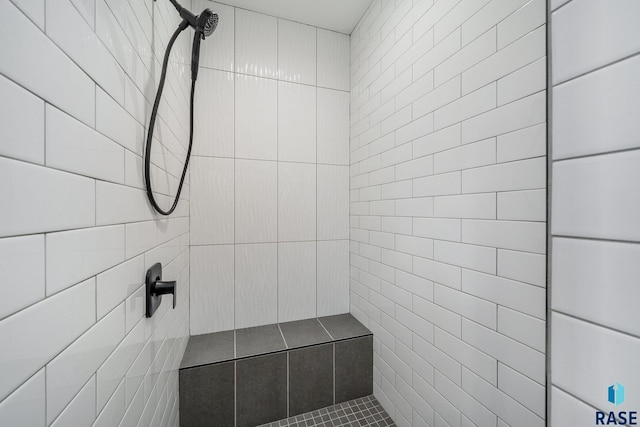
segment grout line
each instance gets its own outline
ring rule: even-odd
[[[586,76],[590,74],[595,73],[605,68],[616,65],[627,60],[640,56],[640,52],[635,52],[633,53],[602,65],[596,67],[587,71],[581,73],[577,75],[555,83],[551,86],[547,87],[547,89],[552,90],[557,88],[557,87],[573,81]],[[551,75],[551,73],[548,74]]]
[[[42,370],[44,377],[44,389],[45,403],[45,407],[43,412],[44,420],[44,426],[48,425],[47,420],[47,415],[48,409],[46,404],[49,400],[48,391],[48,385],[47,376],[48,362],[42,369]],[[18,387],[18,388],[35,376],[39,371],[38,372],[28,379],[22,384]],[[7,398],[10,396],[9,394]],[[12,392],[13,393],[16,391]]]
[[[562,234],[551,234],[552,239],[556,239],[560,238],[567,239],[580,240],[597,242],[608,243],[620,243],[637,245],[640,244],[640,241],[604,238],[593,237],[581,236],[568,235]]]
[[[333,403],[336,404],[336,346],[335,341],[332,345],[333,349],[333,363],[332,361],[333,367]]]
[[[349,167],[349,164],[330,163],[322,162],[311,162],[288,160],[269,159],[263,158],[254,158],[229,156],[211,155],[196,154],[192,154],[192,157],[204,158],[227,159],[245,160],[254,161],[273,162],[289,164],[312,165],[334,166]],[[479,141],[473,141],[476,142],[481,142]]]
[[[565,311],[554,309],[550,309],[551,313],[554,313],[583,323],[613,332],[635,339],[640,339],[640,334],[636,334],[617,328],[596,322]]]
[[[293,81],[281,79],[277,77],[271,77],[262,75],[246,73],[235,70],[231,70],[213,67],[200,66],[200,68],[212,71],[220,72],[225,73],[232,73],[241,76],[251,77],[253,78],[269,80],[295,85],[306,86],[315,88],[319,89],[330,90],[347,94],[351,93],[350,91],[333,87],[324,86],[320,86],[316,84],[305,83],[298,81]]]
[[[279,176],[280,162],[279,164],[280,146],[280,134],[279,123],[280,107],[279,103],[280,97],[280,84],[276,80],[276,118],[275,122],[276,128],[276,192],[275,196],[276,200],[276,237],[276,241],[279,241],[279,211],[280,207],[279,192],[280,187]],[[279,325],[280,319],[280,267],[280,245],[276,244],[276,315],[276,320],[281,334],[284,341],[284,335],[283,335]],[[280,77],[279,60],[279,44],[280,28],[279,30],[280,19],[276,19],[276,77]],[[285,339],[285,346],[287,345]]]
[[[320,320],[319,318],[315,318],[329,336],[331,339],[335,341],[336,340],[328,330],[325,326]]]
[[[285,349],[289,349],[289,346],[285,338],[282,329],[281,331],[280,323],[278,323],[276,324],[283,340],[285,345]]]
[[[551,223],[552,205],[553,137],[552,129],[553,121],[553,95],[554,91],[552,79],[552,65],[553,60],[552,53],[552,21],[551,0],[546,0],[545,5],[545,19],[547,23],[547,28],[545,48],[546,59],[545,80],[547,90],[546,115],[546,168],[546,180],[547,184],[545,201],[547,218],[545,234],[547,253],[545,259],[545,283],[546,287],[545,310],[545,404],[545,420],[551,419],[552,403],[552,363],[551,354],[552,314],[552,284],[551,275],[553,248]]]
[[[318,292],[319,288],[318,273],[318,257],[319,251],[318,234],[318,208],[319,210],[318,201],[318,180],[319,176],[318,171],[319,158],[318,141],[318,90],[317,86],[318,80],[318,30],[316,26],[315,31],[315,68],[316,100],[315,98],[316,104],[315,127],[316,130],[315,135],[315,149],[316,147],[315,169],[315,231],[315,292],[316,301],[315,308],[315,316],[317,317],[319,313],[319,307]]]
[[[237,299],[236,295],[237,291],[237,276],[236,271],[237,253],[236,238],[237,228],[236,219],[237,213],[236,209],[237,197],[236,193],[237,185],[236,178],[237,172],[236,143],[236,134],[235,130],[236,126],[237,85],[237,78],[234,73],[233,78],[234,101],[233,122],[234,137],[233,135],[233,222],[233,246],[234,260],[233,283],[234,293],[233,310],[234,344],[235,346],[235,331],[237,327]],[[232,68],[235,70],[237,63],[237,48],[236,44],[237,40],[237,15],[234,7],[233,12],[234,27],[233,42],[233,64]],[[234,347],[234,356],[237,355],[236,349]]]
[[[304,243],[325,242],[344,242],[350,240],[347,238],[338,238],[334,239],[308,240],[295,240],[271,241],[253,242],[231,243],[212,243],[194,244],[189,246],[199,247],[218,246],[230,246],[235,245],[235,246],[258,245],[270,245],[282,243]],[[510,221],[513,222],[536,222],[534,221]],[[468,244],[470,245],[479,246],[483,246],[476,244]],[[431,218],[429,217],[416,217],[419,218]],[[43,233],[35,233],[36,236]],[[384,233],[384,232],[373,230],[370,231],[374,231]],[[459,242],[452,242],[455,243],[461,243]],[[73,231],[72,229],[67,231]],[[10,236],[13,237],[18,237],[16,236]]]
[[[551,159],[550,160],[553,165],[560,163],[563,164],[568,161],[585,159],[596,158],[602,157],[610,155],[614,155],[623,153],[636,152],[640,151],[640,147],[637,146],[633,147],[624,148],[603,152],[598,152],[590,153],[568,157]]]
[[[600,409],[596,407],[595,408],[592,404],[573,393],[569,391],[561,386],[554,383],[551,383],[548,388],[549,388],[549,394],[551,394],[552,388],[556,388],[580,402],[594,409],[594,410],[599,411]],[[551,418],[546,418],[549,419]]]

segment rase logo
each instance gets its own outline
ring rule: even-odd
[[[622,384],[616,382],[616,384],[608,387],[608,401],[618,406],[624,403],[625,395],[624,396],[625,389]]]
[[[611,412],[596,411],[596,425],[637,425],[637,411],[609,411]],[[608,387],[607,393],[608,401],[617,407],[623,404],[625,400],[625,389],[623,385],[617,382],[616,383]]]

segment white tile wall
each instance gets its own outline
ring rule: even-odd
[[[235,203],[236,220],[235,233],[235,238],[238,243],[261,242],[273,242],[277,241],[278,207],[278,197],[277,193],[278,181],[278,166],[277,162],[246,160],[236,160],[235,175],[235,190],[236,194]]]
[[[575,423],[593,422],[595,410],[613,411],[604,394],[610,385],[620,381],[633,396],[640,385],[637,369],[630,368],[629,355],[638,353],[637,309],[632,304],[637,298],[639,234],[637,185],[639,156],[637,132],[638,88],[638,61],[640,30],[631,17],[638,14],[638,3],[623,1],[603,7],[598,1],[552,1],[551,25],[552,83],[553,115],[551,125],[553,162],[552,167],[551,305],[552,315],[550,338],[551,364],[551,385],[550,414],[553,425],[561,425],[569,420]]]
[[[316,165],[312,164],[290,163],[281,162],[278,168],[278,241],[311,241],[316,239]],[[342,212],[345,217],[347,212]]]
[[[12,210],[3,210],[0,214],[0,235],[7,236],[26,234],[79,227],[89,227],[95,225],[95,181],[87,178],[34,165],[6,158],[0,158],[0,173],[1,181],[6,183],[11,182],[12,186],[3,186],[0,190],[5,200],[13,200]],[[46,210],[41,206],[48,206]]]
[[[555,387],[551,387],[551,392],[552,400],[554,403],[551,408],[550,416],[552,425],[563,425],[572,422],[577,422],[584,425],[593,422],[595,408],[592,407],[575,398],[569,394]]]
[[[240,73],[273,78],[278,77],[278,18],[242,9],[235,9],[235,57],[236,71]]]
[[[42,369],[27,381],[17,390],[0,404],[0,420],[3,425],[42,425],[45,418],[45,371]],[[88,421],[93,422],[94,413]]]
[[[12,80],[51,104],[67,112],[89,125],[93,125],[95,118],[95,83],[51,40],[38,28],[17,8],[8,1],[3,1],[0,7],[0,15],[2,16],[0,37],[7,42],[3,43],[1,54],[4,59],[0,67],[0,72],[6,77]],[[26,28],[32,28],[28,38],[15,36],[24,32]],[[48,73],[43,73],[39,67],[43,64],[48,64]]]
[[[582,158],[553,163],[554,185],[552,192],[552,202],[556,208],[552,212],[553,223],[552,232],[557,235],[636,241],[640,240],[640,198],[634,197],[640,189],[640,171],[637,167],[640,157],[640,150]],[[590,209],[596,203],[600,204],[598,209]]]
[[[3,136],[0,143],[0,193],[7,204],[0,217],[0,269],[7,280],[0,286],[5,296],[0,304],[0,340],[4,343],[0,358],[0,425],[141,425],[177,425],[177,370],[189,331],[189,201],[183,198],[177,213],[167,220],[154,215],[146,201],[141,176],[142,147],[159,63],[167,38],[180,21],[176,13],[163,3],[70,0],[16,1],[0,0],[0,95],[0,126]],[[153,156],[154,178],[161,203],[167,204],[186,152],[188,119],[187,67],[173,60],[160,113]],[[157,261],[163,261],[166,280],[178,280],[178,306],[173,311],[166,300],[152,319],[144,319],[143,283],[146,267]],[[177,42],[174,57],[186,57],[192,44],[186,35]]]
[[[234,205],[234,159],[201,157],[194,156],[191,163],[190,198],[192,200],[190,214],[190,224],[194,234],[190,237],[192,245],[230,243],[234,241],[234,220],[235,216]]]
[[[278,243],[278,321],[282,322],[305,319],[316,317],[316,241],[302,242]]]
[[[49,398],[47,400],[47,419],[50,424],[66,405],[103,363],[111,352],[116,348],[117,344],[124,336],[125,329],[124,320],[124,305],[122,304],[92,328],[64,351],[47,364],[47,389]]]
[[[633,386],[640,380],[637,369],[632,368],[633,355],[637,354],[639,343],[637,338],[617,332],[613,330],[560,314],[554,312],[552,320],[554,328],[551,335],[553,380],[556,385],[581,400],[597,408],[609,408],[609,404],[603,396],[602,390],[606,390],[611,383],[610,377],[621,378],[620,382],[634,390]],[[594,354],[590,357],[577,357],[594,341],[610,349],[616,348],[618,351],[610,351]],[[574,372],[590,372],[591,375],[576,376]],[[557,402],[551,402],[554,407]]]
[[[124,184],[124,148],[106,137],[57,109],[48,105],[45,113],[47,117],[47,127],[45,135],[46,142],[46,166],[63,170],[107,181]]]
[[[278,122],[277,118],[278,106],[278,83],[274,80],[243,75],[236,75],[235,122],[235,155],[240,158],[246,158],[270,160],[276,160],[278,151]],[[231,107],[227,104],[226,108]]]
[[[324,163],[343,165],[349,165],[349,94],[341,91],[319,88],[317,91],[317,162]]]
[[[3,130],[3,137],[0,143],[0,155],[6,156],[39,164],[44,164],[44,102],[24,89],[6,78],[0,76],[0,114],[0,126]]]
[[[44,298],[45,294],[45,241],[42,235],[0,239],[0,265],[6,279],[1,286],[5,296],[0,303],[0,317],[5,317]]]
[[[124,71],[94,31],[93,25],[89,25],[80,13],[69,0],[52,0],[46,2],[46,35],[77,64],[104,90],[113,98],[120,103],[124,103]],[[93,12],[90,19],[93,20]]]
[[[235,305],[234,286],[234,245],[216,245],[214,246],[191,246],[191,266],[192,270],[191,277],[192,284],[190,296],[191,335],[234,329],[234,309]]]
[[[554,34],[552,40],[552,57],[554,65],[552,78],[554,85],[637,53],[640,48],[640,41],[637,36],[638,28],[633,18],[640,13],[640,5],[636,2],[628,0],[620,2],[613,8],[606,7],[596,0],[589,0],[581,2],[572,2],[555,11],[552,18],[552,30]]]
[[[46,254],[47,258],[46,267],[47,295],[51,295],[100,272],[111,266],[116,265],[123,261],[125,256],[124,249],[124,241],[125,237],[123,224],[118,226],[100,227],[47,234],[46,239]]]
[[[278,78],[282,80],[311,85],[316,85],[317,62],[316,47],[317,44],[316,28],[311,26],[301,24],[290,21],[278,19]]]
[[[317,214],[318,222],[318,230],[317,234],[319,240],[329,240],[344,239],[348,237],[348,212],[349,208],[348,199],[348,168],[339,166],[318,165],[318,210]]]
[[[446,2],[417,1],[373,2],[351,36],[350,207],[351,311],[374,332],[374,393],[399,425],[464,426],[542,426],[545,422],[545,383],[546,251],[546,50],[545,1],[463,1]],[[321,183],[319,167],[318,192],[320,201]]]
[[[580,78],[558,86],[554,91],[554,121],[553,132],[554,146],[553,153],[554,159],[559,159],[626,149],[638,148],[638,123],[635,119],[640,113],[637,100],[640,95],[640,84],[635,78],[640,72],[640,58],[636,56]]]
[[[349,312],[349,101],[349,36],[204,0],[198,0],[196,5],[220,12],[220,24],[213,37],[214,44],[203,48],[198,93],[205,91],[198,106],[201,129],[195,139],[190,192],[191,252],[191,275],[193,286],[190,323],[193,335],[284,321]]]
[[[40,29],[44,30],[45,14],[45,1],[15,0],[14,4],[26,14]]]
[[[349,36],[322,29],[317,29],[317,83],[319,87],[335,89],[346,91],[350,90],[349,68],[344,65],[349,63]]]
[[[317,87],[291,83],[279,82],[278,87],[278,160],[284,161],[316,163],[316,108],[317,104],[316,97]]]
[[[97,318],[99,319],[108,313],[120,303],[142,286],[145,278],[140,273],[144,268],[144,256],[139,256],[97,275],[96,282]]]
[[[85,331],[95,323],[95,306],[91,306],[87,301],[95,300],[95,279],[91,279],[30,307],[2,321],[0,333],[5,341],[13,344],[2,355],[3,362],[1,395],[3,399]]]
[[[348,241],[344,240],[340,241],[317,241],[317,317],[344,313],[349,311],[349,286],[348,282],[349,272],[349,254]]]
[[[235,245],[235,328],[241,328],[276,323],[278,319],[278,245],[274,243],[254,244]]]
[[[117,142],[131,152],[141,156],[143,151],[143,146],[145,139],[144,127],[115,101],[101,89],[96,88],[96,128],[99,132]]]
[[[193,156],[207,156],[234,157],[234,137],[235,133],[234,122],[234,84],[235,74],[206,68],[202,68],[199,72],[195,108],[196,114],[195,119],[194,141],[199,142],[193,145]],[[217,57],[218,53],[205,56],[204,49],[201,55],[202,59],[212,56]],[[216,29],[216,38],[209,38],[217,41],[219,29]],[[210,45],[206,43],[202,47]]]

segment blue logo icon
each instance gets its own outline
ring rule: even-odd
[[[625,389],[623,385],[617,382],[615,384],[608,387],[608,401],[614,405],[618,406],[624,403],[625,397]]]

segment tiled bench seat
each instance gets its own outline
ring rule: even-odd
[[[180,425],[184,427],[213,426],[253,426],[282,419],[372,394],[373,347],[372,333],[350,314],[340,315],[215,333],[190,337],[180,368]]]

